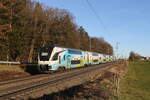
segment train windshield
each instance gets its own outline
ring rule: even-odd
[[[52,46],[48,46],[50,47],[43,47],[40,49],[39,56],[40,61],[49,61],[52,51],[54,47]]]

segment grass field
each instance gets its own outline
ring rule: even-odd
[[[0,71],[16,71],[23,72],[24,70],[18,65],[0,65]]]
[[[123,78],[120,84],[120,91],[119,100],[150,100],[150,62],[138,61],[132,61],[130,62],[129,63],[128,70],[126,75],[124,79]]]

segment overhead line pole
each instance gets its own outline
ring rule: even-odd
[[[90,40],[90,52],[91,50],[91,38],[89,38]]]

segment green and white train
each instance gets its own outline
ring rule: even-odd
[[[85,51],[75,49],[65,48],[57,46],[44,46],[46,47],[42,47],[39,52],[38,57],[38,66],[39,64],[38,68],[40,72],[48,72],[60,70],[75,68],[80,67],[93,65],[98,64],[112,62],[113,60],[111,56],[98,53]]]

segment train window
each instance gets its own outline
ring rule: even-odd
[[[98,54],[96,53],[92,53],[93,56],[98,56]]]
[[[80,64],[82,62],[79,60],[73,60],[72,59],[71,64]]]
[[[75,54],[82,55],[82,52],[78,50],[69,50],[67,51],[71,54]]]
[[[55,53],[52,59],[53,60],[58,60],[58,55],[66,50],[62,50],[64,51],[57,52]]]
[[[58,60],[58,57],[59,53],[55,53],[52,59],[53,60]]]
[[[63,58],[64,58],[65,61],[65,54]]]
[[[48,47],[44,47],[40,48],[39,55],[40,62],[41,61],[48,61],[52,52],[52,51],[54,47],[52,46]]]
[[[94,62],[98,62],[98,60],[96,59],[94,60],[92,61]]]

